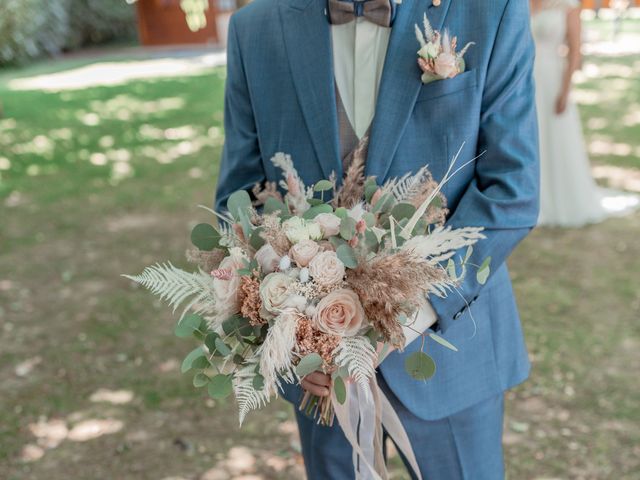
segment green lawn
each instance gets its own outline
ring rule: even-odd
[[[211,204],[221,146],[224,69],[220,68],[189,77],[131,81],[121,86],[88,88],[55,93],[10,90],[10,79],[75,68],[87,60],[42,62],[24,70],[0,72],[0,274],[0,478],[5,479],[282,479],[300,478],[302,469],[290,408],[280,401],[250,417],[242,431],[237,429],[234,403],[211,401],[179,374],[179,360],[193,346],[172,336],[173,317],[162,304],[118,275],[137,272],[148,263],[168,259],[182,265],[191,225],[209,218],[196,204]],[[577,230],[536,230],[519,248],[510,261],[534,368],[531,380],[508,395],[505,441],[509,479],[634,479],[640,469],[640,397],[636,381],[640,359],[640,243],[640,214]],[[635,56],[588,57],[585,70],[601,72],[578,85],[587,141],[601,146],[593,162],[620,167],[629,176],[640,175],[640,120],[636,114],[640,100],[640,60]],[[396,467],[393,478],[406,478]],[[587,100],[598,93],[598,103]]]

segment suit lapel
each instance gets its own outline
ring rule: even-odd
[[[417,53],[419,46],[415,35],[414,24],[422,25],[423,14],[426,12],[434,29],[441,30],[449,7],[452,0],[442,0],[439,6],[434,6],[431,0],[405,0],[399,7],[393,26],[380,85],[376,111],[371,130],[371,140],[365,174],[376,176],[381,183],[385,180],[401,137],[409,119],[422,84],[420,78],[421,74],[417,62]]]
[[[279,2],[282,28],[296,93],[301,106],[307,127],[310,133],[318,161],[326,178],[334,171],[341,179],[342,167],[339,156],[338,124],[334,83],[333,60],[330,26],[325,14],[326,3],[316,0],[284,0]],[[293,159],[301,162],[306,159]]]

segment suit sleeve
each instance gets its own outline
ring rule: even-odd
[[[529,23],[528,0],[508,0],[502,16],[489,62],[482,101],[478,147],[478,153],[487,152],[475,162],[475,175],[447,223],[450,227],[484,226],[486,238],[475,245],[470,264],[480,265],[486,257],[491,257],[491,272],[497,271],[517,245],[536,224],[539,210],[539,169],[537,119],[535,109],[535,95],[532,75],[534,50]],[[438,316],[438,326],[444,332],[458,319],[469,318],[461,316],[482,293],[482,285],[476,280],[475,269],[470,268],[457,292],[451,292],[446,298],[430,297],[432,305]]]
[[[225,89],[224,114],[225,141],[223,149],[216,194],[215,207],[217,211],[225,210],[228,197],[235,191],[251,189],[255,183],[265,181],[265,173],[261,156],[253,107],[237,31],[237,20],[235,15],[231,18],[228,35],[227,62],[227,75]]]

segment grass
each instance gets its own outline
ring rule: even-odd
[[[172,336],[173,319],[165,307],[118,275],[135,272],[158,259],[181,261],[192,225],[209,217],[194,205],[211,203],[222,140],[223,69],[214,69],[195,76],[129,82],[125,85],[52,93],[10,90],[9,79],[76,68],[77,60],[0,73],[0,98],[5,116],[0,121],[0,423],[0,479],[192,479],[239,478],[250,473],[266,479],[301,478],[302,466],[290,408],[280,401],[250,417],[242,431],[237,429],[234,403],[209,400],[179,373],[179,361],[193,346]],[[640,214],[577,230],[537,230],[517,249],[510,262],[534,368],[531,380],[508,394],[505,445],[509,478],[634,479],[640,469],[640,404],[634,372],[640,359],[640,287],[637,274],[640,269]],[[623,146],[592,157],[596,163],[620,167],[630,176],[640,172],[640,122],[632,117],[640,98],[640,62],[632,56],[588,57],[585,71],[599,72],[577,85],[588,143]],[[405,478],[399,469],[394,467],[394,478]],[[597,93],[597,103],[584,101]]]

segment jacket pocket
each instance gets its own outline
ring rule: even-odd
[[[416,103],[430,100],[455,93],[466,89],[473,88],[477,85],[477,70],[473,69],[459,74],[455,77],[441,80],[437,80],[422,86],[417,99]]]

